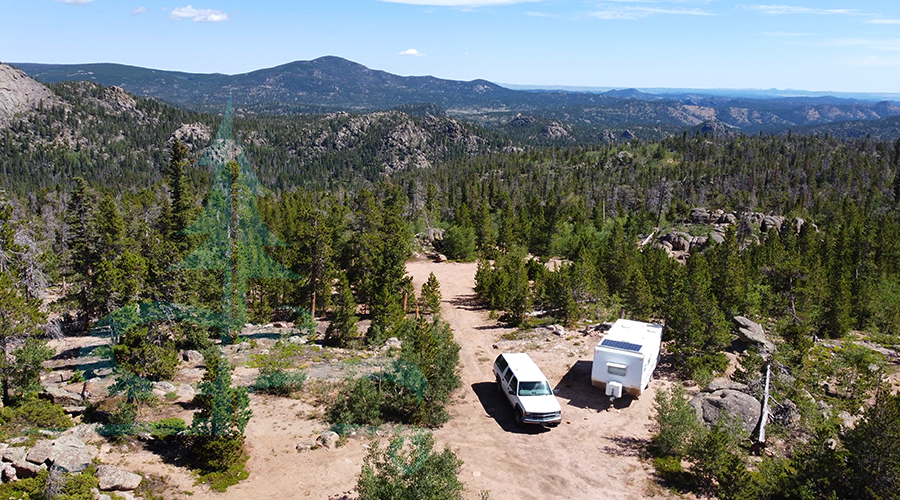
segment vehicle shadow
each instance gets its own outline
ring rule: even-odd
[[[604,394],[601,389],[592,385],[591,378],[592,361],[584,360],[578,360],[562,378],[554,389],[554,394],[559,398],[566,399],[569,406],[593,409],[597,411],[604,411],[612,408],[617,409],[624,409],[630,407],[635,397],[628,395],[624,395],[620,398],[612,399]]]
[[[527,425],[521,428],[516,425],[513,413],[513,409],[507,400],[498,390],[495,382],[477,382],[471,386],[488,416],[494,419],[501,428],[506,432],[522,434],[539,434],[550,431],[550,429],[539,425]]]

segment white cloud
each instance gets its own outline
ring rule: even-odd
[[[477,7],[499,5],[506,5],[522,3],[537,2],[542,0],[381,0],[382,2],[395,3],[414,5],[440,6],[455,7]]]
[[[136,8],[130,13],[133,15],[139,15],[148,12],[148,8],[141,6]]]
[[[219,22],[226,21],[230,18],[227,13],[221,11],[210,9],[197,9],[188,4],[186,7],[179,7],[172,10],[169,16],[170,19],[180,20],[181,19],[190,18],[195,22]]]
[[[82,6],[92,2],[95,0],[54,0],[54,1],[67,4],[70,5]]]
[[[873,24],[874,24],[896,25],[900,24],[900,19],[874,19],[866,21],[866,23]]]
[[[758,11],[764,14],[771,15],[806,14],[829,15],[852,15],[860,13],[857,9],[824,9],[783,5],[751,5],[742,7],[748,10]]]
[[[690,9],[650,7],[624,6],[616,6],[608,5],[590,13],[591,16],[607,20],[627,20],[640,19],[655,15],[679,15],[702,16],[711,16],[716,14],[697,8]]]
[[[425,56],[426,54],[420,52],[416,49],[412,48],[406,50],[399,53],[399,55],[408,56],[417,56],[415,57]]]

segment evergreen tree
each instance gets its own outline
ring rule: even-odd
[[[100,260],[94,215],[95,217],[93,194],[84,179],[80,177],[76,177],[66,212],[66,222],[68,226],[67,241],[71,271],[69,275],[73,287],[77,287],[77,298],[79,305],[79,316],[83,330],[87,329],[95,314],[96,306],[92,299],[92,277]]]
[[[263,224],[257,205],[257,197],[264,195],[263,189],[249,165],[239,145],[232,137],[230,102],[214,143],[201,160],[200,164],[214,166],[213,181],[206,207],[197,220],[184,231],[188,234],[209,235],[202,245],[176,265],[175,269],[220,270],[223,275],[220,328],[223,341],[230,341],[248,319],[247,306],[248,281],[252,278],[291,278],[295,276],[266,254],[263,247],[283,245]]]
[[[426,314],[430,314],[435,317],[440,317],[441,311],[441,298],[440,285],[433,272],[430,274],[426,282],[422,285],[421,294],[419,300],[419,305],[420,311]]]
[[[331,322],[328,327],[325,334],[325,344],[341,347],[346,347],[351,339],[357,336],[357,324],[360,318],[356,315],[357,305],[355,300],[348,280],[345,273],[339,272],[336,290],[337,300],[334,306]]]

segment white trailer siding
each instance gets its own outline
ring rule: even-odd
[[[607,334],[595,348],[591,377],[593,385],[605,389],[608,383],[617,382],[631,395],[640,396],[649,383],[653,372],[657,365],[661,341],[662,326],[648,323],[620,319],[612,326]]]

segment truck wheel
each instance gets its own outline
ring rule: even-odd
[[[503,393],[503,389],[501,381],[499,376],[495,374],[495,381],[496,387],[498,392],[502,394]]]
[[[517,405],[514,409],[514,416],[516,425],[521,428],[524,427],[524,420],[522,412],[518,406]]]

